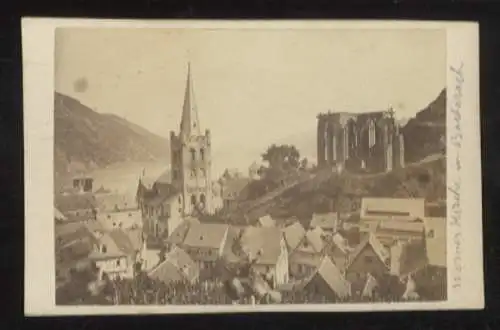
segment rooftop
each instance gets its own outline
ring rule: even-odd
[[[296,222],[288,226],[283,229],[283,232],[287,246],[290,252],[294,250],[300,243],[305,235],[306,232],[300,222]]]
[[[425,199],[421,198],[363,198],[362,200],[360,217],[363,219],[373,217],[397,217],[401,219],[407,219],[411,221],[418,218],[423,219],[425,215]]]
[[[263,227],[248,227],[243,230],[240,242],[243,250],[251,259],[256,258],[257,264],[275,265],[278,260],[281,253],[281,244],[282,232],[277,228],[273,227],[269,228]]]
[[[192,223],[190,227],[184,240],[184,245],[191,247],[206,248],[210,248],[217,249],[221,248],[226,238],[227,233],[228,229],[228,225],[222,224],[193,223]]]

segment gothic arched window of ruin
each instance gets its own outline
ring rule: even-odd
[[[370,120],[368,124],[368,130],[369,142],[369,146],[370,148],[374,146],[376,142],[376,129],[375,124],[373,120]]]
[[[191,157],[191,158],[193,161],[196,160],[196,150],[193,148],[190,149]]]
[[[203,194],[201,194],[200,197],[200,203],[203,208],[205,207],[206,199],[205,195]]]

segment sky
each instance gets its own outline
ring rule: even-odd
[[[55,53],[55,91],[74,97],[97,112],[116,114],[161,136],[168,138],[171,130],[178,132],[180,123],[188,63],[190,63],[201,128],[210,129],[212,136],[212,158],[216,173],[232,166],[246,172],[251,162],[260,160],[260,155],[272,143],[295,143],[303,155],[315,160],[316,114],[327,111],[358,112],[383,110],[393,106],[399,118],[409,118],[436,98],[446,84],[446,35],[444,30],[415,29],[369,30],[341,29],[319,30],[252,30],[180,29],[66,28],[56,30]]]

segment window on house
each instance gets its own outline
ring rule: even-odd
[[[191,171],[191,178],[195,178],[196,176],[196,171],[197,170],[193,169]]]
[[[195,161],[196,159],[196,150],[193,148],[190,149],[191,157],[192,161]]]
[[[192,205],[196,205],[197,203],[196,197],[195,195],[191,195],[191,203]]]
[[[206,171],[203,167],[201,170],[200,168],[201,177],[205,178],[206,176]]]
[[[119,268],[120,264],[120,259],[117,259],[116,263],[116,267],[117,265]]]
[[[427,233],[428,238],[434,238],[435,234],[434,230],[429,230],[428,235]]]
[[[178,174],[177,170],[173,170],[173,174],[172,175],[174,180],[177,180],[178,178]]]
[[[201,160],[204,160],[205,158],[205,152],[203,148],[201,148],[200,151],[200,156]]]
[[[181,204],[182,203],[182,199],[180,195],[178,198],[178,203]]]

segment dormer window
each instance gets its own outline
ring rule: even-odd
[[[101,252],[103,253],[107,253],[107,248],[105,244],[104,243],[101,247]]]

